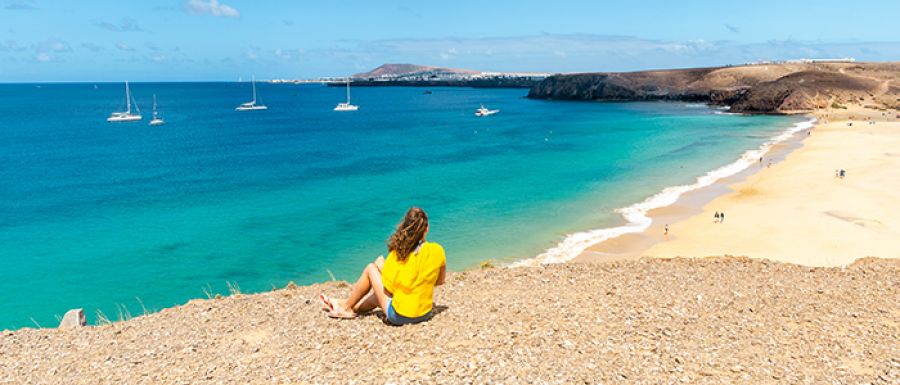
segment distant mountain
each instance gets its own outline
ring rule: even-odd
[[[434,74],[438,73],[445,74],[474,74],[481,73],[478,71],[465,70],[410,64],[384,64],[368,72],[355,74],[351,77],[359,79],[394,77],[402,77],[413,76],[421,74]]]

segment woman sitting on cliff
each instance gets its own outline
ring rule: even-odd
[[[446,273],[446,260],[443,248],[437,243],[426,242],[426,236],[429,230],[427,215],[421,208],[413,207],[408,210],[404,218],[387,242],[389,253],[386,259],[380,257],[366,266],[356,283],[352,287],[350,295],[342,304],[330,299],[323,294],[319,297],[329,310],[328,315],[333,318],[354,318],[360,313],[368,312],[379,306],[383,310],[389,323],[399,325],[422,322],[430,318],[432,314],[434,286],[443,284]]]

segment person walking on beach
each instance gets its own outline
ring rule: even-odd
[[[718,223],[720,218],[720,214],[717,210],[714,215],[714,222]]]
[[[439,244],[425,241],[430,226],[425,211],[417,207],[411,207],[387,242],[389,254],[387,258],[380,257],[366,266],[356,283],[352,286],[349,298],[341,302],[320,294],[319,298],[326,307],[330,318],[354,318],[358,315],[381,307],[388,323],[396,326],[427,321],[433,314],[433,295],[435,286],[443,285],[446,275],[446,259],[444,250]]]
[[[664,231],[664,235],[667,236],[669,232],[669,225],[667,224],[665,224]]]
[[[723,223],[724,221],[725,216],[724,212],[721,212],[720,215],[719,220],[720,218],[719,223]]]

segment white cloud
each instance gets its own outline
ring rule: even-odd
[[[673,42],[661,45],[659,48],[672,53],[683,54],[692,54],[701,53],[705,51],[711,51],[720,48],[717,44],[705,41],[701,39],[702,40],[691,40],[680,42]]]
[[[135,48],[132,47],[124,43],[120,42],[118,43],[116,43],[115,47],[120,50],[123,51],[135,51]]]
[[[71,52],[72,50],[71,46],[66,42],[61,40],[52,39],[40,42],[39,42],[32,45],[32,46],[36,52],[54,52],[56,53]]]
[[[441,59],[446,60],[454,58],[458,53],[457,49],[453,47],[450,48],[440,53],[439,55]]]
[[[93,52],[98,52],[103,50],[105,49],[101,46],[93,43],[83,43],[79,46]]]
[[[71,51],[71,48],[68,43],[60,41],[53,41],[49,43],[49,49],[54,52],[67,52]]]
[[[122,19],[119,23],[114,23],[105,21],[101,22],[95,22],[94,25],[101,28],[111,31],[116,32],[139,32],[144,31],[137,23],[135,19],[126,17]]]
[[[3,8],[6,10],[37,10],[38,8],[33,0],[13,0],[8,2],[8,4]]]
[[[52,39],[32,44],[30,47],[33,53],[31,57],[34,61],[41,62],[61,61],[60,54],[66,54],[72,51],[72,47],[66,42],[61,40]],[[20,52],[25,50],[25,47],[19,46],[13,41],[8,41],[3,44],[0,44],[0,51]]]
[[[881,61],[892,60],[900,55],[900,42],[835,42],[782,40],[747,44],[731,41],[646,39],[638,37],[583,34],[543,34],[511,37],[399,39],[373,40],[343,40],[318,49],[310,49],[303,54],[317,59],[310,61],[311,70],[326,76],[348,70],[361,64],[370,68],[385,63],[400,63],[435,64],[436,59],[443,66],[491,71],[537,71],[560,72],[621,71],[667,68],[712,66],[750,62],[760,60],[774,60],[810,57],[855,57],[859,60]]]
[[[198,14],[207,14],[218,17],[229,17],[236,18],[240,17],[239,12],[234,8],[228,5],[220,4],[218,0],[187,0],[185,4],[185,8],[188,12]]]
[[[26,50],[26,47],[19,45],[16,41],[12,40],[6,40],[0,43],[0,52],[18,52]]]

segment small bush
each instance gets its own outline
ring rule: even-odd
[[[847,107],[837,103],[838,102],[834,102],[831,104],[831,108],[836,109],[847,109]]]

